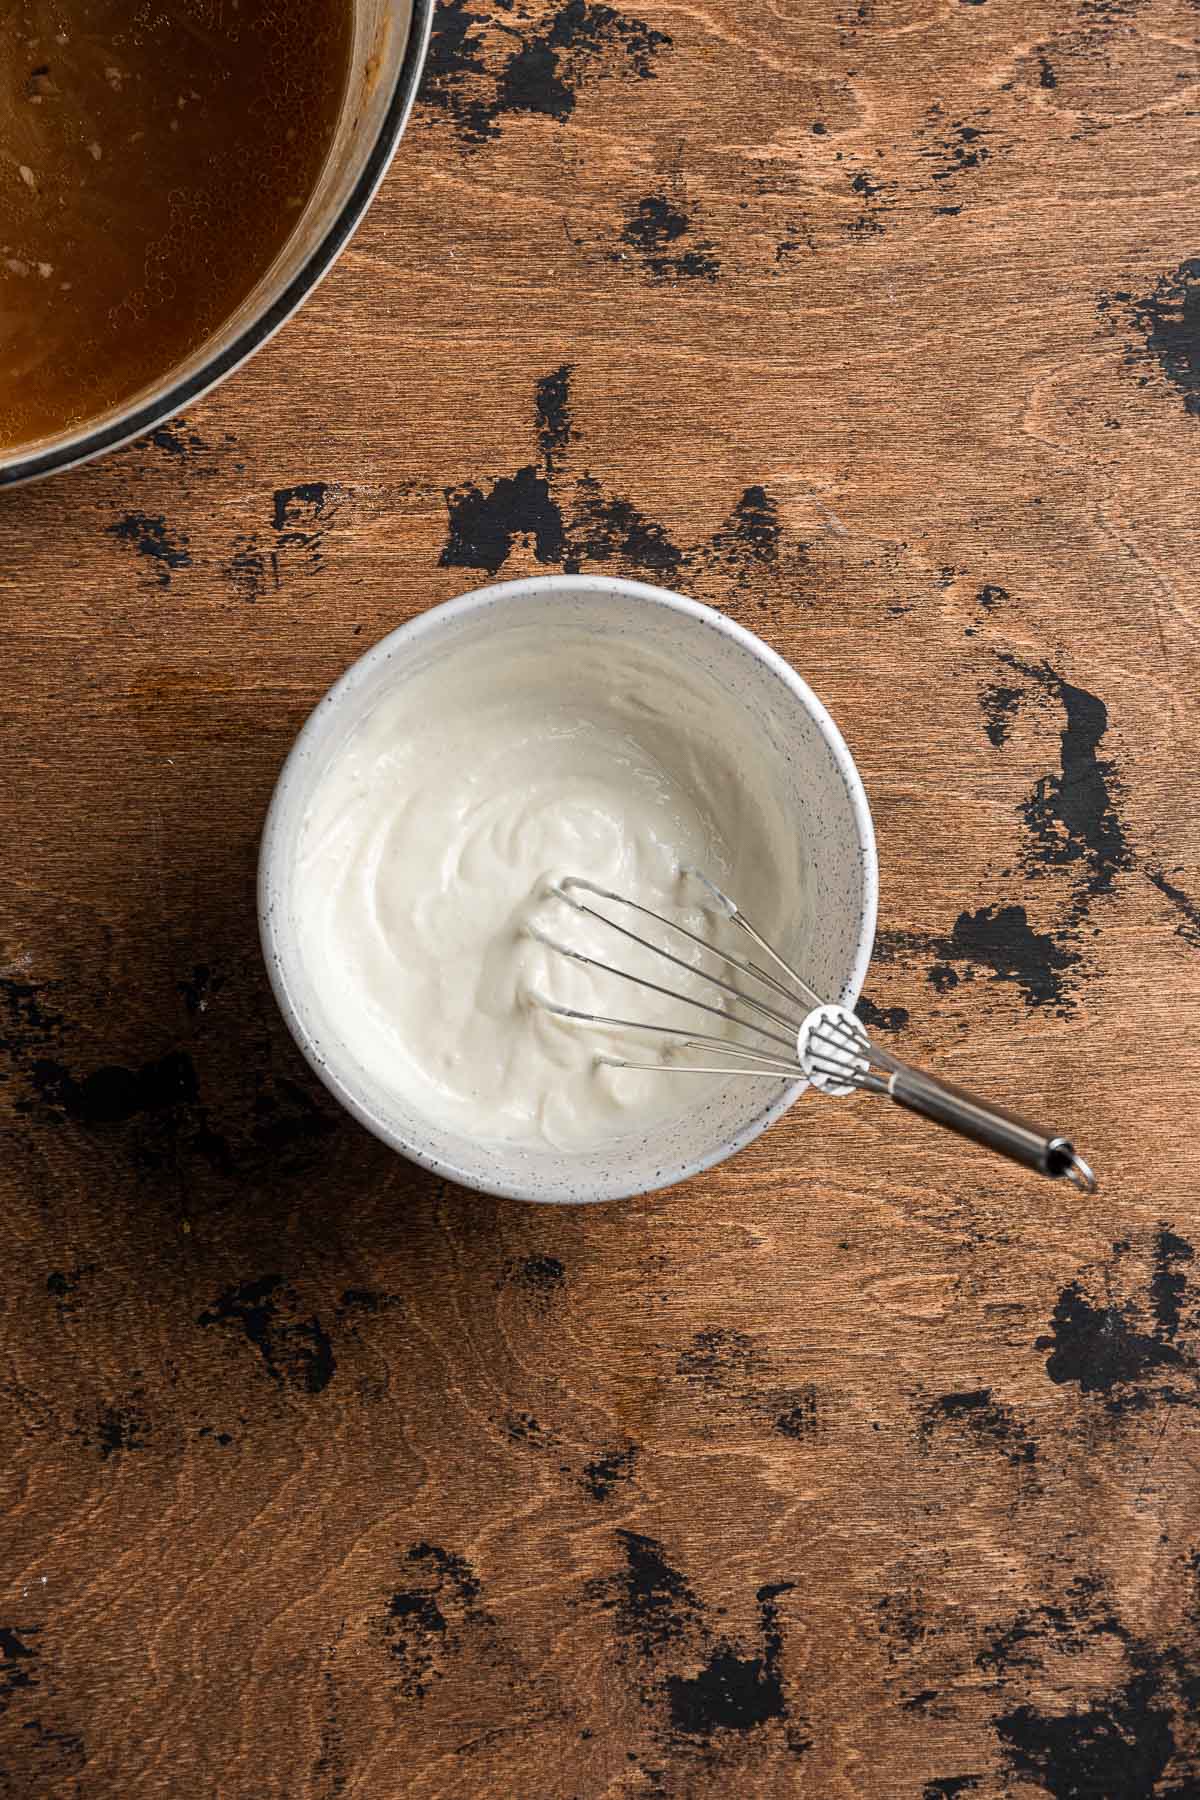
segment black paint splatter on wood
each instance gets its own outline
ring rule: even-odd
[[[26,1060],[48,1045],[55,1042],[64,1024],[63,1015],[48,1009],[47,1000],[50,989],[47,985],[8,976],[0,978],[0,1052],[17,1063]]]
[[[717,280],[721,262],[712,254],[714,246],[705,240],[682,245],[692,228],[689,216],[662,196],[652,195],[638,200],[621,234],[622,242],[633,249],[649,279],[660,282],[686,279]]]
[[[1110,1414],[1143,1410],[1154,1398],[1173,1404],[1200,1402],[1195,1380],[1196,1362],[1192,1348],[1179,1343],[1188,1291],[1187,1271],[1194,1258],[1193,1246],[1163,1222],[1152,1241],[1147,1293],[1114,1300],[1109,1276],[1105,1278],[1103,1299],[1091,1298],[1079,1279],[1062,1288],[1052,1317],[1050,1332],[1036,1339],[1035,1349],[1048,1352],[1046,1366],[1050,1379],[1058,1385],[1076,1384],[1083,1395],[1101,1395]],[[1179,1387],[1174,1378],[1186,1374],[1187,1385]]]
[[[1179,1348],[1137,1327],[1131,1305],[1097,1304],[1088,1299],[1078,1283],[1072,1282],[1062,1290],[1054,1311],[1049,1335],[1038,1338],[1034,1348],[1049,1352],[1046,1365],[1048,1375],[1056,1384],[1077,1383],[1082,1393],[1100,1393],[1111,1396],[1120,1386],[1142,1382],[1157,1370],[1181,1368],[1185,1360]]]
[[[295,1150],[302,1150],[334,1134],[342,1122],[342,1114],[332,1115],[324,1111],[313,1094],[289,1078],[280,1076],[271,1081],[256,1080],[251,1137],[255,1149],[273,1158]]]
[[[610,1497],[619,1483],[629,1480],[633,1473],[638,1454],[637,1446],[631,1444],[604,1452],[584,1467],[582,1475],[583,1486],[590,1497],[597,1502],[603,1502]]]
[[[616,1532],[624,1557],[623,1570],[587,1582],[588,1599],[612,1615],[619,1646],[640,1664],[639,1696],[644,1705],[662,1709],[666,1738],[679,1744],[711,1741],[721,1733],[746,1733],[771,1723],[786,1723],[790,1714],[782,1682],[783,1630],[777,1599],[792,1590],[794,1582],[771,1582],[756,1590],[760,1645],[748,1653],[711,1629],[702,1602],[683,1574],[672,1566],[661,1543],[638,1532]],[[784,1740],[794,1755],[803,1755],[812,1741],[791,1725]]]
[[[1047,1006],[1059,1013],[1068,1014],[1074,1003],[1066,985],[1068,971],[1081,960],[1080,955],[1061,946],[1054,934],[1035,931],[1022,906],[1002,906],[961,913],[949,935],[883,931],[876,940],[875,957],[881,964],[923,956],[933,958],[927,969],[927,980],[940,994],[958,985],[960,978],[953,964],[962,969],[962,980],[982,973],[992,980],[1013,984],[1029,1007]]]
[[[879,1633],[885,1645],[888,1661],[893,1664],[905,1659],[919,1646],[928,1631],[924,1613],[918,1599],[911,1592],[895,1592],[882,1595],[875,1603]]]
[[[1031,875],[1065,865],[1079,865],[1074,917],[1083,918],[1093,901],[1112,890],[1116,874],[1132,866],[1133,858],[1116,805],[1118,782],[1113,762],[1098,754],[1109,724],[1105,704],[1093,694],[1070,683],[1047,664],[1031,665],[1005,652],[1000,659],[1009,668],[1029,679],[1062,705],[1066,719],[1061,734],[1061,770],[1041,778],[1020,810],[1031,838],[1024,863]]]
[[[411,1546],[405,1553],[407,1584],[397,1589],[388,1600],[382,1624],[382,1634],[397,1674],[401,1693],[407,1698],[421,1701],[443,1672],[442,1663],[455,1649],[458,1635],[466,1626],[487,1621],[488,1616],[480,1604],[481,1582],[467,1559],[438,1545],[422,1542]]]
[[[336,1373],[336,1362],[330,1338],[315,1314],[306,1318],[293,1316],[298,1306],[296,1295],[284,1286],[282,1275],[270,1274],[225,1290],[210,1309],[199,1315],[197,1322],[201,1327],[237,1326],[258,1353],[268,1375],[278,1384],[313,1396],[326,1390]]]
[[[682,1573],[668,1563],[664,1546],[654,1538],[622,1529],[616,1534],[625,1558],[625,1567],[613,1577],[597,1577],[588,1583],[588,1594],[604,1608],[613,1612],[618,1630],[641,1655],[653,1659],[703,1625],[704,1608]]]
[[[889,203],[880,197],[884,194],[883,184],[877,180],[865,169],[847,175],[851,191],[863,201],[863,207],[845,228],[851,233],[859,236],[881,234],[884,230],[884,221],[882,215],[887,209]]]
[[[38,1709],[38,1716],[20,1719],[19,1736],[16,1718],[5,1721],[7,1733],[0,1772],[0,1786],[6,1794],[25,1796],[57,1796],[77,1792],[74,1780],[87,1759],[82,1735],[45,1722],[40,1709],[53,1702],[55,1682],[45,1669],[45,1647],[32,1641],[40,1637],[42,1627],[22,1624],[0,1626],[0,1716]]]
[[[106,528],[107,534],[131,546],[137,554],[150,560],[157,586],[168,588],[173,573],[191,566],[192,562],[187,534],[170,529],[164,516],[130,512]]]
[[[182,417],[162,425],[150,433],[145,441],[166,453],[173,458],[185,461],[198,454],[209,450],[213,447]]]
[[[935,130],[943,132],[929,146],[921,149],[920,156],[937,164],[932,173],[933,182],[941,184],[951,181],[964,174],[979,170],[991,157],[990,133],[980,126],[961,121],[951,122],[947,128],[939,107],[933,107],[929,116]]]
[[[277,577],[279,556],[288,551],[300,551],[302,567],[311,573],[324,567],[323,548],[325,534],[337,511],[337,490],[325,481],[312,481],[277,490],[273,496],[272,528],[275,534],[274,567]]]
[[[1010,1773],[1058,1800],[1079,1800],[1092,1795],[1113,1800],[1192,1795],[1197,1768],[1194,1756],[1180,1751],[1179,1727],[1191,1734],[1200,1670],[1193,1630],[1152,1646],[1122,1622],[1107,1599],[1101,1579],[1091,1574],[1071,1581],[1061,1600],[1018,1615],[1008,1625],[992,1631],[980,1666],[990,1666],[1006,1687],[1017,1679],[1029,1684],[1029,1698],[998,1713],[992,1722]],[[1082,1706],[1045,1708],[1042,1699],[1048,1673],[1061,1657],[1069,1663],[1103,1640],[1120,1649],[1126,1672]]]
[[[538,440],[547,474],[553,473],[555,457],[566,451],[572,436],[572,428],[569,403],[572,365],[566,364],[538,380],[535,390],[535,415]]]
[[[1030,1005],[1049,1005],[1064,1011],[1068,1004],[1064,983],[1064,972],[1081,959],[1076,953],[1065,950],[1051,934],[1033,930],[1023,906],[988,907],[960,915],[946,944],[945,955],[949,961],[960,961],[989,972],[990,980],[1014,983]]]
[[[806,248],[812,255],[818,251],[810,229],[805,223],[789,221],[787,228],[790,235],[777,243],[775,249],[775,260],[777,264],[784,263],[793,252]]]
[[[564,123],[573,115],[582,87],[594,76],[627,74],[640,79],[653,79],[658,56],[672,45],[670,37],[640,19],[588,0],[562,0],[537,23],[527,16],[493,22],[486,13],[471,11],[464,0],[448,0],[437,9],[428,57],[423,102],[448,118],[461,142],[472,152],[500,135],[504,122],[523,113]]]
[[[141,1114],[158,1112],[197,1100],[196,1074],[190,1055],[175,1050],[134,1070],[111,1064],[80,1078],[56,1060],[41,1057],[33,1062],[31,1073],[33,1084],[45,1105],[88,1127],[123,1123]]]
[[[1145,872],[1149,880],[1172,904],[1182,916],[1176,927],[1176,934],[1194,948],[1200,948],[1200,907],[1184,892],[1169,881],[1161,869],[1147,868]]]
[[[1022,698],[1022,690],[1001,684],[989,684],[980,691],[980,704],[985,720],[986,733],[993,746],[1000,747],[1007,741],[1015,715]]]
[[[555,1444],[558,1440],[540,1424],[536,1417],[527,1412],[505,1414],[500,1426],[509,1441],[535,1449],[546,1449]]]
[[[699,551],[693,559],[732,578],[740,589],[748,588],[758,577],[777,568],[782,529],[777,502],[761,484],[753,484],[745,489],[726,519],[712,535],[707,548]],[[797,553],[802,557],[807,546],[800,545]]]
[[[984,1448],[998,1449],[1011,1464],[1017,1467],[1027,1466],[1037,1461],[1037,1446],[1029,1428],[1009,1405],[995,1399],[991,1389],[985,1388],[943,1394],[931,1400],[923,1407],[918,1427],[918,1443],[927,1452],[933,1447],[935,1439],[947,1428],[959,1430]]]
[[[465,0],[443,0],[437,11],[427,53],[423,101],[449,116],[463,142],[474,147],[500,134],[490,104],[470,90],[476,78],[487,79],[483,30],[488,23],[487,15],[469,10]]]
[[[981,1777],[973,1775],[936,1778],[926,1783],[922,1793],[922,1800],[954,1800],[979,1786]]]
[[[84,1410],[77,1414],[76,1426],[71,1435],[99,1452],[101,1459],[106,1461],[116,1453],[146,1449],[152,1430],[144,1408],[144,1392],[140,1391],[123,1402],[105,1404],[92,1411]]]
[[[1200,256],[1183,261],[1175,270],[1160,277],[1150,292],[1139,299],[1126,291],[1101,298],[1101,311],[1116,301],[1128,305],[1131,321],[1144,334],[1144,349],[1131,349],[1128,360],[1133,363],[1148,357],[1153,358],[1167,381],[1179,392],[1187,414],[1200,417]]]
[[[999,748],[1008,738],[1018,710],[1027,701],[1044,697],[1063,707],[1059,769],[1041,777],[1018,810],[1026,831],[1021,862],[1026,876],[1038,881],[1060,869],[1070,872],[1070,905],[1061,926],[1043,939],[1038,958],[1037,1004],[1049,1000],[1062,1012],[1071,1007],[1063,975],[1082,958],[1066,947],[1074,928],[1085,919],[1095,901],[1112,892],[1118,875],[1134,865],[1134,857],[1118,807],[1121,785],[1113,761],[1101,753],[1109,724],[1107,710],[1100,698],[1071,683],[1047,663],[1031,664],[1004,652],[998,660],[1024,684],[994,683],[980,690],[980,703],[989,740]],[[929,973],[936,986],[949,985],[955,976],[943,963]],[[1024,955],[1036,948],[1028,939],[1021,948]],[[1013,926],[1013,909],[1005,909]]]
[[[495,576],[520,540],[531,544],[538,563],[563,565],[567,561],[562,511],[551,493],[547,477],[530,464],[511,477],[499,477],[486,491],[470,483],[445,491],[449,522],[448,536],[439,558],[439,566],[483,569]]]
[[[994,1726],[1013,1772],[1059,1800],[1074,1800],[1084,1795],[1153,1796],[1176,1748],[1169,1713],[1158,1703],[1158,1684],[1153,1673],[1145,1670],[1085,1708],[1057,1713],[1022,1704],[996,1717]]]
[[[710,1328],[696,1333],[688,1346],[677,1358],[676,1373],[689,1382],[710,1390],[725,1386],[732,1380],[741,1381],[754,1372],[759,1360],[755,1342],[746,1334],[732,1329]]]
[[[30,1097],[16,1100],[14,1112],[41,1123],[70,1124],[111,1135],[133,1167],[146,1176],[169,1177],[177,1195],[187,1165],[196,1161],[224,1179],[258,1174],[274,1178],[310,1167],[321,1146],[344,1124],[343,1115],[324,1108],[315,1081],[306,1086],[291,1078],[235,1068],[219,1094],[220,1115],[215,1116],[212,1101],[202,1096],[200,1076],[189,1050],[175,1049],[139,1065],[108,1064],[80,1072],[63,1055],[63,1043],[70,1035],[69,1021],[18,994],[19,1029],[0,1033],[0,1049],[6,1050]],[[186,1004],[202,1012],[208,997],[220,990],[222,978],[201,968],[178,987]],[[4,1016],[5,992],[0,986],[0,1023]]]
[[[125,1144],[132,1163],[140,1169],[178,1168],[185,1144],[204,1154],[218,1151],[228,1160],[228,1152],[208,1126],[203,1108],[199,1107],[196,1070],[189,1053],[177,1050],[133,1068],[113,1064],[79,1075],[58,1057],[36,1053],[42,1049],[59,1048],[67,1029],[64,1019],[38,1015],[53,1030],[26,1027],[19,1035],[11,1036],[6,1047],[34,1097],[16,1102],[16,1113],[60,1124],[66,1120],[92,1131],[133,1125]]]
[[[867,995],[861,995],[855,1007],[856,1016],[873,1032],[895,1032],[901,1030],[910,1022],[910,1012],[902,1006],[880,1007]]]
[[[774,1418],[774,1429],[782,1435],[799,1442],[813,1442],[823,1435],[823,1413],[817,1388],[809,1383],[790,1398],[790,1403]]]
[[[794,1583],[786,1582],[762,1586],[756,1594],[764,1650],[758,1655],[742,1656],[726,1645],[717,1645],[695,1676],[668,1675],[666,1686],[672,1724],[677,1731],[692,1736],[710,1737],[719,1731],[745,1732],[787,1715],[779,1664],[783,1640],[776,1599],[793,1589]]]
[[[544,1253],[509,1262],[506,1266],[506,1276],[509,1283],[527,1294],[543,1298],[550,1298],[566,1287],[567,1279],[565,1266],[559,1258]]]
[[[625,498],[606,496],[599,480],[585,474],[577,481],[575,507],[569,533],[570,553],[563,564],[569,573],[577,571],[584,561],[602,564],[615,559],[661,576],[673,576],[684,562],[683,553],[671,540],[662,524],[650,519]]]
[[[0,1713],[4,1712],[20,1690],[33,1688],[38,1685],[37,1671],[26,1668],[24,1664],[37,1659],[38,1650],[26,1640],[39,1635],[39,1627],[3,1626],[0,1630],[0,1691]]]
[[[281,585],[281,574],[278,548],[265,548],[257,537],[251,534],[238,536],[234,541],[233,554],[227,566],[227,575],[238,597],[253,604],[271,590],[278,591]]]
[[[537,381],[534,396],[533,420],[540,460],[485,482],[467,481],[445,490],[449,530],[439,558],[441,566],[476,568],[495,576],[520,544],[528,548],[539,563],[576,574],[586,565],[616,563],[659,578],[672,578],[685,568],[718,569],[742,585],[780,565],[780,525],[777,502],[760,483],[747,486],[727,518],[711,537],[688,551],[675,543],[666,527],[624,496],[610,494],[599,479],[585,469],[573,474],[569,466],[576,437],[570,410],[570,365],[563,365]],[[796,546],[796,558],[803,558],[805,545]]]
[[[565,0],[544,28],[531,36],[505,63],[498,74],[493,122],[510,114],[526,113],[565,122],[574,111],[581,88],[594,70],[620,72],[623,62],[626,72],[643,79],[653,78],[656,55],[671,44],[669,36],[648,26],[645,21],[625,15],[606,5],[588,4],[586,0]]]
[[[616,1574],[592,1579],[585,1588],[589,1598],[613,1616],[620,1656],[633,1658],[639,1672],[639,1696],[643,1704],[658,1711],[667,1740],[677,1746],[709,1743],[722,1734],[743,1734],[790,1719],[780,1666],[783,1648],[783,1631],[777,1601],[795,1585],[787,1581],[762,1585],[755,1594],[761,1644],[748,1652],[710,1628],[704,1606],[685,1576],[669,1562],[663,1544],[649,1537],[622,1529],[616,1535],[626,1563]],[[788,1727],[784,1741],[793,1754],[802,1755],[812,1744],[798,1723]]]
[[[285,542],[293,541],[291,534],[295,534],[301,544],[307,545],[314,526],[324,518],[331,491],[328,482],[312,481],[277,490],[273,494],[272,526]]]
[[[1153,1247],[1153,1271],[1150,1288],[1153,1311],[1160,1333],[1172,1339],[1181,1328],[1183,1303],[1188,1293],[1187,1266],[1195,1260],[1195,1253],[1191,1244],[1176,1233],[1164,1222],[1158,1228]]]
[[[325,568],[324,548],[325,536],[338,513],[342,492],[336,485],[322,480],[311,480],[273,491],[268,537],[258,533],[240,534],[233,542],[233,553],[224,570],[236,595],[251,604],[282,587],[286,569],[293,568],[310,576]]]

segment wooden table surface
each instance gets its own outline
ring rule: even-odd
[[[0,1615],[0,1793],[99,1800],[869,1796],[869,1800],[1195,1797],[1200,1789],[1200,1167],[1197,472],[1200,453],[1200,14],[1182,0],[707,0],[493,0],[442,6],[422,99],[383,191],[339,268],[265,352],[194,412],[116,456],[0,501],[3,813],[0,1016],[3,1498]],[[571,567],[634,575],[689,591],[764,635],[830,704],[865,775],[880,838],[881,930],[864,1012],[889,1044],[1074,1132],[1104,1177],[1095,1199],[1014,1172],[872,1102],[805,1103],[728,1166],[646,1200],[569,1211],[485,1200],[409,1167],[340,1114],[305,1069],[274,1009],[255,945],[255,841],[281,757],[318,693],[374,638],[433,603],[490,579]]]

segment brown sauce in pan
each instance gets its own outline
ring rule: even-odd
[[[346,0],[0,0],[0,446],[11,447],[85,422],[162,377],[222,325],[270,264],[300,216],[328,152],[347,78],[354,11]]]

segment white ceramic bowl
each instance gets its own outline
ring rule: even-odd
[[[265,959],[276,998],[296,1041],[326,1086],[352,1114],[389,1145],[436,1173],[482,1191],[516,1199],[577,1203],[630,1197],[688,1178],[739,1151],[790,1106],[805,1084],[733,1078],[668,1126],[582,1153],[473,1140],[423,1117],[380,1089],[329,1027],[298,952],[292,901],[298,841],[314,791],[336,753],[383,693],[430,663],[509,631],[583,629],[611,642],[632,636],[663,651],[711,689],[713,708],[753,720],[760,764],[744,771],[747,785],[770,791],[783,815],[794,819],[799,845],[803,974],[824,996],[854,1004],[871,955],[876,918],[877,870],[873,830],[863,785],[837,727],[805,682],[763,642],[722,614],[682,596],[634,582],[591,576],[554,576],[487,587],[434,608],[391,633],[351,666],[310,715],[282,769],[266,820],[259,864],[259,915]]]

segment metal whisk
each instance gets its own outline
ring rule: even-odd
[[[676,1052],[702,1052],[706,1060],[642,1060],[600,1053],[596,1062],[610,1067],[807,1080],[826,1094],[845,1095],[858,1089],[877,1094],[1051,1178],[1065,1177],[1084,1192],[1096,1191],[1096,1177],[1063,1134],[1043,1132],[1029,1122],[915,1068],[872,1042],[858,1017],[845,1006],[824,1001],[754,927],[731,898],[697,869],[681,871],[704,889],[708,904],[753,946],[769,966],[737,954],[625,896],[578,877],[568,877],[550,887],[551,896],[706,985],[714,997],[706,1000],[569,947],[536,925],[527,926],[530,935],[555,953],[711,1016],[740,1037],[594,1013],[562,1005],[536,993],[530,998],[547,1012],[579,1024],[646,1033],[668,1041]],[[602,899],[651,921],[723,964],[727,974],[717,975],[588,904],[581,894]]]

